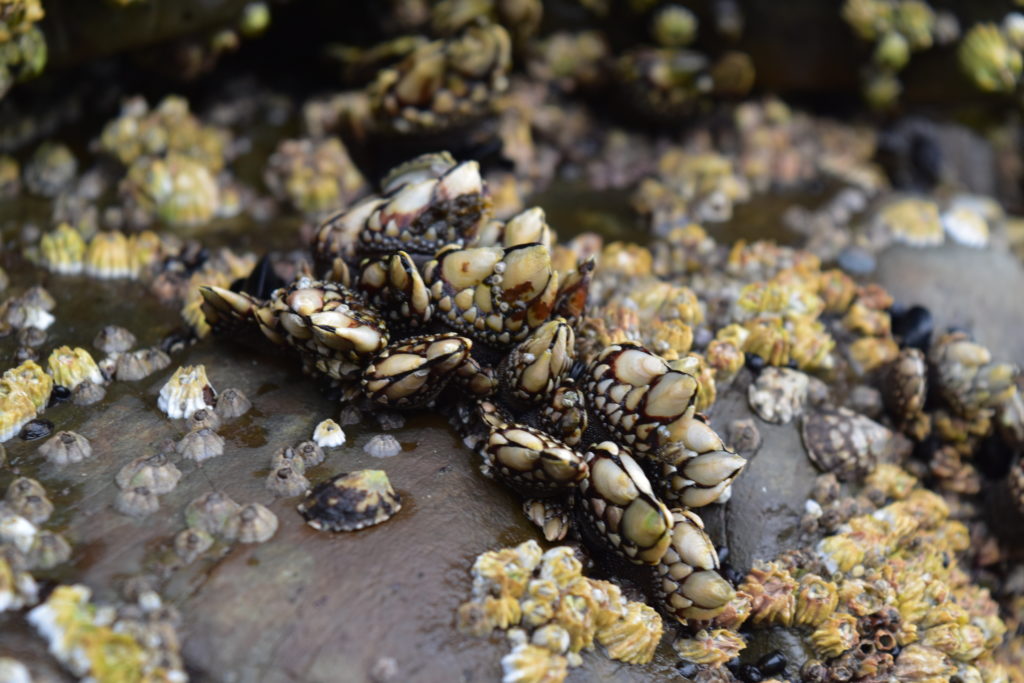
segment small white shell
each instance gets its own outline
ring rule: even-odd
[[[988,245],[989,237],[989,226],[983,215],[969,206],[959,204],[942,213],[942,223],[946,233],[957,243],[976,248],[982,248]]]
[[[0,657],[0,680],[10,683],[32,683],[32,679],[26,666],[17,660],[9,657]]]
[[[5,511],[0,513],[0,542],[9,543],[19,551],[26,554],[30,551],[38,531],[37,527],[27,519],[14,513]]]
[[[318,424],[314,430],[313,441],[322,448],[329,448],[341,446],[346,442],[346,435],[340,426],[332,419],[326,419]]]
[[[371,456],[380,458],[391,457],[399,454],[402,449],[401,445],[394,436],[387,434],[378,434],[370,439],[364,446],[364,451]]]

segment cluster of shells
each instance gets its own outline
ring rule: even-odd
[[[609,86],[643,120],[663,122],[710,109],[713,98],[746,93],[754,74],[749,58],[733,50],[711,58],[694,50],[699,18],[681,5],[630,8],[650,23],[650,42],[614,54],[600,30],[538,35],[542,3],[529,0],[445,0],[421,13],[408,1],[391,17],[410,33],[369,49],[340,48],[343,70],[361,87],[306,102],[299,136],[278,141],[261,173],[267,194],[239,180],[235,162],[252,144],[243,132],[255,118],[288,118],[287,106],[268,96],[196,115],[184,98],[128,99],[91,146],[101,165],[82,171],[71,146],[44,141],[21,167],[13,157],[0,157],[0,193],[52,198],[50,224],[23,228],[20,255],[52,276],[143,283],[161,302],[179,307],[190,336],[145,348],[125,328],[104,327],[89,349],[57,343],[52,330],[61,303],[41,286],[21,287],[0,270],[0,335],[17,335],[16,361],[0,378],[0,440],[46,438],[37,451],[52,467],[75,468],[95,457],[90,432],[53,431],[46,410],[63,401],[96,405],[116,382],[136,382],[171,368],[171,354],[213,332],[230,344],[255,339],[289,349],[355,413],[429,409],[449,416],[487,475],[521,496],[523,512],[552,549],[531,542],[482,554],[471,567],[472,595],[458,612],[458,628],[477,637],[503,630],[512,650],[501,662],[506,681],[559,681],[593,649],[625,663],[649,663],[666,631],[674,634],[681,675],[703,681],[784,677],[785,660],[737,665],[757,629],[788,629],[814,654],[799,672],[806,680],[1017,680],[1022,613],[1004,614],[962,568],[981,513],[961,498],[982,492],[979,464],[995,439],[1007,446],[996,470],[1012,513],[1024,516],[1024,464],[1005,454],[1024,448],[1024,414],[1017,371],[960,331],[932,336],[928,311],[901,308],[882,287],[853,278],[871,270],[874,254],[893,243],[932,248],[949,241],[985,248],[1008,221],[995,201],[969,194],[894,194],[873,159],[878,143],[872,130],[807,116],[772,98],[736,105],[721,140],[700,129],[663,141],[601,122],[570,96]],[[53,506],[40,482],[21,476],[10,484],[0,510],[0,611],[34,607],[28,618],[72,674],[102,679],[112,666],[143,678],[182,679],[173,615],[153,590],[138,590],[119,607],[93,605],[84,585],[59,585],[43,603],[33,572],[66,564],[72,548],[49,524]],[[189,502],[169,544],[182,565],[241,543],[263,543],[300,516],[317,532],[351,532],[387,522],[403,505],[382,468],[322,476],[318,469],[346,439],[338,423],[326,419],[307,441],[280,447],[270,460],[265,487],[277,497],[298,499],[292,520],[214,490]],[[759,563],[745,576],[725,571],[698,510],[725,501],[748,461],[709,425],[718,397],[732,387],[767,424],[798,423],[808,457],[827,474],[806,505],[799,550]],[[122,464],[116,475],[116,512],[141,524],[181,482],[230,448],[220,431],[251,407],[239,390],[215,391],[203,365],[184,365],[161,376],[156,404],[179,429],[179,437]],[[842,14],[859,35],[876,43],[868,99],[891,103],[909,53],[952,39],[949,17],[916,0],[848,0]],[[624,189],[651,238],[644,246],[585,233],[561,242],[541,207],[527,208],[523,197],[544,190],[567,169],[597,190]],[[710,228],[759,194],[826,180],[843,188],[814,210],[792,209],[784,222],[809,239],[802,250],[766,240],[720,243]],[[1020,19],[1011,14],[1000,29],[972,28],[960,48],[965,67],[984,89],[1010,91],[1020,74]],[[300,252],[265,256],[204,247],[202,230],[241,218],[265,224],[280,210],[302,215]],[[410,156],[373,185],[356,165],[344,140],[405,145],[496,140],[500,161],[492,171],[446,152]],[[0,26],[0,42],[29,40],[39,3],[24,2],[26,23]],[[402,447],[390,436],[366,445],[374,457],[395,456]],[[860,496],[840,498],[838,481],[865,484]],[[739,29],[726,11],[712,28],[725,36]],[[608,16],[606,3],[590,2],[586,11]],[[609,580],[583,576],[586,561]],[[729,437],[756,441],[756,427]]]
[[[473,564],[473,599],[459,606],[458,627],[464,632],[479,636],[486,636],[495,628],[505,631],[513,649],[501,660],[506,680],[562,680],[570,668],[582,664],[580,652],[601,645],[609,658],[629,663],[646,663],[652,659],[663,632],[662,622],[657,612],[645,603],[626,600],[617,584],[583,577],[581,563],[569,546],[558,546],[544,552],[534,540],[518,546],[484,553]]]
[[[742,580],[729,607],[702,630],[673,644],[694,675],[730,660],[747,646],[734,631],[744,625],[752,629],[786,628],[802,639],[813,655],[801,666],[800,676],[807,681],[864,680],[1014,680],[1015,654],[1002,644],[1008,628],[988,591],[973,583],[957,563],[948,560],[965,552],[971,541],[966,525],[949,517],[950,510],[940,496],[919,486],[916,478],[894,465],[880,465],[865,480],[865,495],[882,505],[867,504],[845,521],[839,532],[825,537],[814,546],[791,550],[770,561],[759,561]],[[827,505],[838,501],[835,479],[815,487],[816,503]]]
[[[304,275],[262,299],[249,293],[204,286],[205,318],[215,331],[239,335],[243,325],[297,351],[306,370],[330,378],[345,399],[383,408],[454,406],[451,415],[483,460],[482,470],[527,497],[526,511],[552,541],[566,537],[573,519],[598,556],[620,557],[645,576],[658,603],[676,619],[713,616],[733,594],[717,571],[717,557],[698,517],[687,510],[727,497],[730,483],[745,465],[695,413],[701,386],[692,360],[667,361],[637,341],[583,342],[592,259],[569,251],[562,253],[565,271],[555,267],[554,236],[540,209],[530,209],[503,222],[490,220],[488,195],[475,162],[456,163],[449,155],[421,156],[393,170],[383,181],[381,195],[370,197],[327,221],[318,233],[313,261],[329,279]],[[346,497],[314,488],[315,506],[299,506],[305,516],[319,515],[322,527],[338,528],[332,498],[344,506]]]

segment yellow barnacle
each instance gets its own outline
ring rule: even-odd
[[[713,371],[716,382],[723,383],[730,381],[745,365],[745,355],[739,346],[730,341],[722,341],[715,339],[708,346],[705,352],[705,357],[709,366]]]
[[[796,602],[798,583],[786,568],[775,562],[768,563],[760,562],[751,569],[737,590],[751,597],[751,620],[755,625],[760,623],[787,626],[792,623]]]
[[[478,557],[473,566],[474,584],[474,592],[478,595],[489,593],[512,597],[518,599],[523,596],[539,558],[539,547],[533,540],[514,548],[507,548],[482,554]]]
[[[971,625],[962,625],[954,623],[946,623],[929,628],[921,634],[921,643],[926,646],[932,647],[958,660],[969,661],[975,659],[983,653],[985,648],[985,638],[983,632],[978,627]]]
[[[865,556],[865,549],[857,542],[845,535],[840,534],[824,538],[818,545],[817,550],[825,559],[826,565],[831,569],[843,572],[848,572],[863,561]]]
[[[595,273],[595,277],[604,277],[608,275],[616,275],[622,277],[632,278],[650,275],[652,271],[652,254],[647,248],[632,243],[620,242],[614,242],[605,246],[601,253]]]
[[[555,611],[554,621],[569,632],[570,640],[569,651],[575,652],[592,647],[597,629],[594,612],[591,608],[586,598],[576,595],[564,595]]]
[[[651,661],[663,632],[663,626],[661,618],[653,608],[641,602],[629,602],[626,612],[621,618],[597,630],[596,639],[605,649],[610,658],[633,664],[644,664]]]
[[[53,385],[53,379],[37,364],[31,360],[26,360],[17,366],[4,372],[0,379],[13,389],[24,394],[30,399],[36,410],[42,410],[47,405]]]
[[[831,352],[835,345],[834,340],[820,321],[812,319],[806,316],[801,316],[793,321],[790,333],[792,338],[791,358],[797,363],[799,369],[806,371],[811,371],[827,369],[832,366]]]
[[[99,368],[88,351],[79,347],[73,349],[67,346],[61,346],[53,351],[48,358],[48,371],[55,383],[73,389],[86,380],[101,385],[105,380]]]
[[[595,625],[599,630],[610,625],[624,616],[628,605],[621,593],[621,589],[612,582],[589,579],[576,582],[569,587],[568,594],[581,596],[588,601],[592,610]]]
[[[962,69],[981,90],[992,92],[1012,92],[1016,86],[1024,66],[1024,59],[1019,49],[1011,43],[994,23],[980,23],[973,26],[962,39],[958,53],[959,61]]]
[[[835,314],[844,314],[853,302],[857,291],[856,282],[848,275],[837,268],[823,272],[819,275],[818,292],[825,304],[824,312]]]
[[[837,657],[854,646],[858,642],[857,625],[857,619],[853,615],[845,613],[835,613],[823,622],[810,636],[811,643],[817,653],[825,658],[832,658]]]
[[[891,331],[891,320],[889,314],[885,311],[869,307],[861,302],[855,302],[849,308],[842,321],[846,329],[860,336],[888,336]]]
[[[715,629],[711,630],[701,630],[692,637],[679,638],[672,643],[672,647],[681,659],[698,664],[704,664],[712,666],[719,666],[735,658],[746,646],[745,640],[737,633],[728,629]]]
[[[516,598],[509,595],[498,597],[490,596],[484,597],[483,604],[484,610],[488,617],[487,621],[500,629],[506,629],[513,625],[518,624],[522,614],[519,602]]]
[[[902,650],[897,660],[893,675],[898,680],[921,681],[947,681],[956,673],[956,667],[945,653],[937,649],[921,643],[912,643]]]
[[[814,574],[809,573],[801,577],[797,594],[793,620],[794,626],[806,626],[817,627],[835,611],[839,598],[836,585]]]
[[[678,321],[694,327],[703,321],[703,310],[700,302],[695,293],[689,288],[675,285],[654,278],[643,278],[632,282],[618,294],[614,295],[609,301],[609,305],[619,308],[627,308],[633,311],[639,321],[646,324],[657,320],[666,321]]]
[[[791,338],[782,321],[776,318],[759,318],[745,322],[744,326],[749,333],[742,347],[745,354],[751,354],[759,356],[769,365],[776,366],[785,366],[789,363],[792,344]]]
[[[540,562],[540,578],[552,580],[560,590],[564,590],[570,586],[582,577],[582,565],[569,546],[558,546],[545,552]]]
[[[487,636],[496,626],[491,620],[491,615],[485,608],[483,602],[473,600],[462,603],[456,613],[456,627],[460,633],[481,637]]]
[[[688,353],[693,343],[693,331],[691,326],[678,319],[672,319],[665,321],[656,318],[651,324],[647,342],[651,349],[667,360],[672,361],[680,358]]]
[[[894,25],[894,4],[886,0],[845,0],[842,9],[842,17],[863,40],[873,40]]]
[[[119,231],[98,232],[89,243],[85,256],[84,272],[88,275],[101,279],[134,278],[138,274],[133,268],[133,263],[128,238]]]
[[[806,316],[816,318],[824,308],[825,303],[813,290],[799,282],[792,281],[786,282],[777,279],[771,281],[750,283],[741,290],[734,307],[734,317],[740,321],[761,316],[779,316],[783,317]]]
[[[16,435],[24,424],[35,418],[37,409],[29,395],[16,384],[3,378],[0,382],[0,442],[6,441]]]
[[[129,250],[132,272],[137,274],[144,271],[157,262],[160,258],[163,247],[159,237],[155,232],[147,230],[140,233],[132,234],[129,238]]]
[[[890,337],[863,337],[854,341],[849,347],[849,354],[851,359],[862,373],[867,373],[895,360],[899,354],[899,348],[896,342]]]
[[[117,633],[106,627],[93,629],[83,634],[78,645],[84,650],[89,661],[92,675],[95,680],[116,683],[129,683],[144,679],[145,652],[136,639],[127,633]]]
[[[544,647],[524,643],[517,646],[501,660],[503,675],[502,681],[509,683],[561,683],[568,674],[568,662],[566,657],[552,652]]]
[[[905,499],[917,484],[917,478],[905,471],[897,465],[889,463],[881,463],[865,478],[865,484],[867,488],[880,491],[888,498],[899,500]]]
[[[944,241],[944,233],[937,204],[933,201],[911,197],[903,197],[890,202],[881,208],[875,219],[876,229],[898,242],[920,247],[938,245]]]
[[[80,233],[67,223],[62,223],[52,231],[42,236],[40,240],[40,253],[43,264],[50,271],[63,274],[76,274],[81,272],[86,249],[86,245]]]

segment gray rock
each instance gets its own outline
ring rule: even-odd
[[[837,259],[837,263],[841,269],[852,275],[866,275],[872,273],[875,269],[877,264],[875,256],[869,251],[860,247],[850,246],[842,250]]]

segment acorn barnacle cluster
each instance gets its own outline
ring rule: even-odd
[[[677,354],[672,362],[637,341],[605,341],[591,333],[587,294],[594,274],[593,256],[559,245],[540,208],[526,210],[503,221],[492,218],[490,198],[477,164],[442,153],[419,156],[385,174],[380,191],[324,222],[315,239],[312,271],[270,292],[202,286],[204,320],[218,333],[257,328],[269,341],[294,349],[307,371],[335,383],[343,400],[383,408],[444,408],[482,460],[482,471],[525,497],[524,510],[553,539],[577,534],[610,566],[626,564],[665,613],[680,621],[710,618],[731,600],[732,588],[718,573],[718,558],[700,520],[690,509],[724,500],[746,461],[732,452],[697,410],[713,401],[713,378],[703,359]],[[398,497],[368,474],[352,473],[313,488],[299,509],[312,525],[341,531],[377,523],[397,509]],[[651,282],[642,304],[695,325],[703,316],[697,297],[685,289]]]
[[[50,653],[70,672],[77,677],[99,680],[185,680],[184,664],[180,654],[175,625],[179,618],[173,609],[163,605],[160,596],[151,590],[142,592],[135,604],[111,605],[97,605],[92,602],[90,589],[83,585],[57,585],[45,601],[27,613],[27,620],[49,644]]]
[[[16,435],[21,428],[45,409],[54,381],[35,361],[27,360],[19,365],[4,372],[0,379],[0,442],[6,441]]]
[[[202,123],[190,110],[186,99],[168,95],[152,110],[142,97],[134,97],[124,102],[119,116],[105,126],[99,141],[99,148],[125,166],[125,175],[120,188],[129,205],[136,207],[135,217],[145,225],[157,219],[169,225],[198,226],[228,210],[227,202],[218,179],[230,156],[230,134],[226,129]]]
[[[961,680],[998,680],[1009,672],[995,654],[1007,629],[989,592],[971,581],[958,561],[970,544],[970,533],[962,523],[950,518],[950,509],[939,495],[918,486],[914,478],[894,465],[881,465],[865,481],[886,505],[848,519],[839,532],[822,538],[815,547],[787,552],[770,562],[758,561],[739,585],[730,607],[712,622],[712,630],[676,642],[676,650],[689,661],[702,665],[721,661],[714,656],[723,652],[735,654],[745,644],[727,648],[729,630],[713,642],[712,634],[744,625],[792,629],[813,653],[800,672],[805,680],[871,680],[877,677],[898,680],[948,679],[958,675]]]
[[[457,619],[458,630],[477,636],[486,636],[496,629],[505,632],[512,649],[501,661],[505,680],[563,681],[569,668],[583,663],[579,653],[601,647],[608,657],[628,663],[646,663],[652,659],[663,632],[662,621],[657,612],[644,603],[626,600],[616,584],[584,577],[580,560],[569,546],[556,546],[544,552],[534,540],[520,545],[484,553],[477,558],[472,567],[472,598],[459,607]]]

